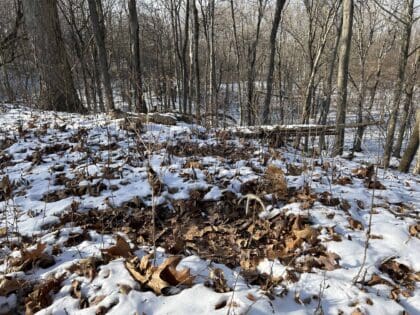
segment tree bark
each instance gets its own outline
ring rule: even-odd
[[[182,60],[181,58],[182,66],[182,78],[183,98],[182,103],[183,113],[187,113],[188,98],[189,92],[189,73],[187,56],[188,56],[187,52],[189,40],[189,25],[190,17],[189,19],[190,13],[190,0],[186,0],[186,10],[184,32],[184,39],[182,49]]]
[[[324,101],[323,105],[321,109],[319,120],[319,124],[324,125],[327,123],[327,120],[330,109],[331,101],[333,90],[333,79],[335,67],[338,51],[340,41],[340,37],[342,26],[342,19],[340,19],[340,22],[337,28],[337,35],[335,39],[334,46],[328,70],[328,75],[327,80],[324,91]],[[325,135],[321,135],[319,139],[319,146],[321,150],[326,149]]]
[[[195,0],[192,2],[192,6],[194,21],[194,30],[193,34],[194,38],[194,59],[195,81],[195,106],[196,118],[198,124],[201,119],[201,89],[200,74],[199,51],[199,44],[200,28],[198,14],[198,10],[196,5]]]
[[[406,69],[407,64],[409,55],[411,33],[413,24],[414,0],[408,0],[407,2],[405,18],[408,19],[404,21],[404,30],[402,34],[400,50],[400,58],[398,72],[398,78],[395,86],[394,93],[393,103],[391,113],[389,119],[387,130],[387,134],[385,143],[383,165],[386,169],[389,165],[394,142],[394,138],[399,112],[400,103],[404,85]]]
[[[276,0],[276,9],[270,35],[270,53],[269,68],[267,78],[267,91],[265,96],[263,112],[263,124],[270,124],[271,120],[270,119],[270,105],[272,96],[273,82],[274,71],[275,63],[276,45],[276,41],[281,15],[282,10],[286,1],[284,0]]]
[[[110,75],[109,75],[107,55],[105,44],[105,28],[103,20],[103,16],[99,17],[99,12],[102,12],[101,7],[101,0],[88,0],[89,9],[95,41],[98,53],[99,71],[101,75],[102,81],[103,87],[104,85],[106,107],[108,111],[114,111],[115,109],[113,97],[113,93],[111,83]]]
[[[128,5],[129,16],[130,36],[130,44],[131,60],[132,72],[131,76],[132,80],[132,84],[134,92],[134,101],[135,107],[137,112],[147,113],[147,108],[143,96],[143,87],[141,69],[140,51],[139,32],[139,25],[137,11],[136,0],[129,0]]]
[[[255,120],[254,95],[255,84],[256,70],[257,52],[257,48],[259,43],[261,28],[261,24],[263,19],[263,15],[266,3],[266,0],[259,0],[258,11],[257,24],[256,29],[255,38],[248,48],[248,59],[249,65],[247,79],[247,89],[248,87],[247,96],[247,123],[250,127],[255,124]]]
[[[349,65],[349,60],[352,34],[353,14],[353,0],[343,0],[343,21],[340,42],[339,56],[337,80],[338,99],[337,104],[337,116],[336,120],[337,126],[337,134],[335,138],[335,142],[333,154],[334,156],[343,154],[345,130],[343,126],[345,123],[346,118],[347,96],[348,71]]]
[[[420,108],[418,111],[417,109],[416,122],[415,127],[411,136],[407,147],[401,159],[399,167],[399,171],[407,173],[409,170],[411,164],[415,156],[417,151],[419,151],[417,155],[417,164],[419,164],[420,160],[419,140],[420,132]]]
[[[405,133],[410,120],[410,113],[412,113],[413,94],[415,93],[415,89],[417,78],[418,68],[420,60],[420,50],[418,50],[416,54],[416,58],[413,65],[413,71],[407,81],[405,89],[404,88],[405,97],[402,115],[400,122],[400,126],[397,141],[394,150],[394,157],[400,157],[403,142]]]
[[[63,111],[70,112],[84,112],[85,110],[78,96],[75,88],[72,74],[60,27],[56,0],[23,0],[24,17],[27,30],[32,40],[37,66],[41,79],[39,105],[42,109]]]

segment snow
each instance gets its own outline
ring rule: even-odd
[[[117,120],[111,120],[105,115],[82,116],[71,114],[33,111],[23,107],[3,106],[0,118],[0,141],[6,137],[17,141],[1,152],[13,158],[1,170],[0,179],[6,174],[15,185],[13,198],[0,202],[2,213],[0,228],[12,226],[19,236],[0,237],[0,272],[29,281],[36,281],[68,273],[58,292],[54,294],[52,304],[41,310],[38,314],[95,314],[100,306],[108,310],[108,314],[312,314],[322,309],[324,314],[350,314],[358,307],[363,314],[398,314],[405,311],[411,314],[420,314],[420,286],[418,281],[410,297],[399,296],[399,301],[389,298],[391,288],[383,284],[363,287],[351,283],[362,265],[373,191],[365,187],[363,180],[352,176],[352,170],[376,158],[377,151],[357,155],[354,161],[337,158],[296,157],[297,152],[288,147],[271,149],[256,141],[245,143],[240,139],[220,140],[216,134],[201,127],[180,123],[175,126],[148,124],[138,140],[120,127]],[[92,280],[68,271],[70,266],[89,257],[101,257],[101,250],[115,244],[115,235],[93,230],[87,231],[90,237],[76,245],[67,244],[70,235],[84,232],[85,227],[68,223],[57,231],[53,225],[60,226],[61,215],[71,213],[75,201],[79,204],[77,212],[86,213],[91,209],[104,211],[138,198],[145,207],[155,206],[168,207],[177,201],[188,200],[193,192],[202,192],[202,201],[218,203],[227,191],[233,193],[238,199],[242,198],[241,188],[243,184],[259,179],[265,172],[264,156],[269,156],[269,162],[286,171],[288,162],[297,166],[310,165],[317,161],[319,166],[307,167],[301,175],[286,175],[288,186],[299,188],[307,184],[318,194],[327,191],[341,200],[346,199],[350,206],[347,213],[338,206],[325,206],[318,201],[309,209],[302,209],[300,202],[285,204],[268,205],[261,217],[270,220],[280,214],[309,215],[313,226],[322,228],[320,238],[327,251],[340,255],[340,268],[331,271],[315,269],[301,274],[296,282],[284,280],[274,288],[274,295],[268,296],[259,285],[250,285],[240,273],[240,267],[230,267],[198,256],[191,250],[183,258],[178,268],[188,268],[195,277],[194,285],[173,296],[158,296],[150,291],[144,291],[126,269],[123,258],[114,259],[100,266],[97,276]],[[387,190],[375,190],[372,232],[376,237],[370,240],[365,263],[367,280],[375,273],[390,280],[379,268],[384,260],[393,257],[416,272],[420,271],[420,239],[409,234],[409,227],[419,222],[420,200],[420,180],[418,176],[379,169],[378,178]],[[39,242],[47,244],[47,252],[52,253],[53,246],[61,247],[61,253],[54,254],[55,264],[45,270],[37,266],[29,272],[11,273],[6,258],[19,257],[20,251],[10,245],[12,240],[18,241],[22,237],[31,238],[33,247]],[[58,174],[62,174],[80,188],[93,187],[103,183],[104,187],[98,194],[83,193],[79,196],[71,194],[56,201],[45,202],[45,195],[61,191],[67,187],[57,182]],[[170,145],[178,149],[197,144],[198,149],[215,148],[221,144],[238,152],[236,160],[226,153],[210,155],[179,156],[169,152]],[[283,277],[291,268],[277,260],[263,259],[259,262],[258,271],[276,278]],[[214,268],[222,269],[231,292],[218,293],[206,285]],[[78,300],[70,295],[73,280],[80,281],[82,294],[92,303],[89,308],[80,309]],[[12,310],[19,303],[16,293],[0,297],[0,314]],[[157,175],[163,187],[158,196],[152,197],[152,189],[148,177],[149,165]],[[69,144],[69,148],[42,154],[42,161],[33,164],[34,152],[56,145]],[[352,184],[344,186],[332,183],[332,177],[338,175],[352,177]],[[349,215],[363,224],[364,230],[350,229],[348,219]],[[330,241],[326,230],[330,226],[342,237],[341,241]],[[171,255],[162,248],[158,248],[157,265]],[[139,246],[136,255],[140,257],[151,251],[151,247]],[[202,168],[186,167],[186,162],[192,159],[198,161]],[[80,128],[87,130],[75,143],[69,142],[79,132]],[[44,133],[29,125],[32,120],[35,125],[46,124]],[[106,178],[106,168],[116,169],[114,178]],[[406,211],[413,216],[395,216],[400,211]],[[327,162],[334,166],[325,170],[321,166]],[[92,302],[97,297],[104,297],[97,305]],[[18,135],[21,123],[26,134]],[[123,293],[122,286],[129,286],[131,291]],[[108,149],[110,143],[117,144],[115,149]],[[62,171],[53,171],[56,166],[62,166]],[[65,125],[65,131],[53,126]],[[118,232],[128,240],[125,232]]]

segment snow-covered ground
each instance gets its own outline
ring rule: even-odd
[[[385,171],[362,163],[375,162],[380,141],[368,132],[365,147],[375,150],[359,155],[353,160],[312,156],[306,157],[288,147],[270,148],[261,142],[236,138],[227,130],[208,131],[201,127],[180,123],[175,126],[149,124],[141,131],[133,133],[124,128],[123,120],[113,120],[105,115],[87,116],[35,111],[11,106],[2,106],[0,117],[0,274],[0,313],[79,314],[398,314],[420,314],[420,228],[419,221],[420,199],[420,177],[391,170]]]

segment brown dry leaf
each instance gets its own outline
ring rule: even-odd
[[[365,282],[366,285],[371,286],[377,285],[380,284],[388,285],[392,287],[393,287],[393,284],[389,281],[383,278],[376,274],[373,274],[371,279],[369,281]]]
[[[179,271],[175,269],[183,257],[178,256],[172,256],[165,260],[161,265],[156,267],[151,264],[149,260],[150,256],[148,255],[143,257],[141,261],[136,257],[126,262],[125,265],[127,269],[134,278],[144,286],[152,290],[157,294],[174,294],[176,290],[171,290],[175,287],[184,286],[192,286],[194,278],[190,273],[190,269],[186,269]]]
[[[191,168],[198,169],[202,170],[203,169],[203,165],[198,161],[196,161],[190,160],[185,163],[184,168]]]
[[[420,224],[414,224],[409,227],[409,232],[411,236],[415,237],[420,238]]]
[[[17,280],[17,279],[5,276],[0,279],[0,296],[7,296],[11,293],[17,291],[21,286],[21,281]]]
[[[72,297],[76,299],[80,299],[82,298],[81,287],[81,282],[77,280],[73,280],[71,284],[71,291],[70,293]]]
[[[361,179],[366,179],[369,181],[370,181],[374,174],[374,165],[370,165],[367,167],[362,167],[352,170],[352,172],[353,176],[354,176]]]
[[[331,271],[336,269],[339,268],[339,264],[338,262],[340,258],[340,256],[336,254],[331,252],[328,252],[323,255],[322,255],[317,259],[320,264],[322,265],[322,269],[325,270]]]
[[[84,259],[80,260],[77,264],[74,264],[67,268],[69,272],[74,273],[75,273],[80,276],[83,276],[87,278],[91,281],[96,277],[97,272],[97,268],[101,263],[102,261],[97,258],[93,257],[91,257]]]
[[[380,265],[379,270],[388,274],[394,281],[398,282],[406,279],[411,272],[412,274],[412,272],[409,267],[403,264],[399,263],[395,260],[392,258],[385,261]]]
[[[90,301],[90,305],[93,306],[98,304],[103,301],[106,297],[105,295],[98,295],[100,296],[96,296]]]
[[[116,240],[116,245],[113,246],[107,249],[101,251],[109,255],[113,258],[120,257],[128,258],[128,257],[132,256],[131,248],[125,239],[119,235],[117,235]]]
[[[319,197],[318,199],[323,205],[328,206],[338,206],[340,203],[340,199],[335,197],[332,197],[331,193],[327,191],[324,191]]]
[[[21,253],[21,257],[10,261],[14,271],[27,271],[31,269],[35,266],[38,266],[42,268],[47,268],[54,265],[55,261],[53,257],[43,252],[46,248],[46,244],[38,243],[36,248],[30,251],[24,250]]]
[[[257,299],[253,294],[249,293],[248,293],[246,297],[251,301],[254,302],[258,301],[257,300]]]
[[[368,182],[366,182],[366,187],[370,189],[383,190],[387,189],[385,188],[387,187],[383,185],[380,181],[376,180],[372,180]]]
[[[317,230],[314,229],[308,226],[307,225],[304,229],[300,230],[293,230],[293,234],[297,237],[295,238],[306,240],[311,240],[317,237],[318,235]]]
[[[355,230],[364,230],[363,224],[359,221],[351,217],[349,217],[348,220],[350,227]]]
[[[351,209],[351,205],[348,200],[344,199],[342,199],[340,204],[340,208],[344,211],[347,212]]]
[[[130,286],[126,284],[118,284],[120,293],[124,294],[125,295],[129,294],[132,289],[134,289]]]
[[[364,315],[364,313],[359,309],[361,308],[356,308],[356,309],[352,311],[351,315]]]
[[[401,289],[395,288],[391,290],[390,294],[390,298],[396,301],[400,300],[399,299],[399,296],[400,290]]]
[[[264,177],[267,181],[268,187],[267,191],[270,192],[274,193],[278,199],[287,199],[288,194],[287,183],[285,175],[281,168],[278,167],[274,165],[269,165],[267,169]]]
[[[40,310],[45,308],[52,303],[52,298],[50,293],[52,292],[56,293],[60,289],[62,281],[64,280],[64,276],[57,279],[53,278],[48,279],[45,281],[35,286],[34,290],[29,294],[25,300],[25,307],[26,309],[25,314],[30,315],[34,314]]]
[[[327,231],[330,236],[331,236],[331,240],[333,241],[340,242],[342,240],[341,235],[340,235],[335,231],[334,227],[327,227]]]
[[[8,175],[5,175],[0,182],[0,201],[8,199],[11,197],[11,193],[13,189],[13,187],[12,183],[11,183]]]
[[[189,228],[189,229],[185,234],[184,239],[188,241],[192,241],[194,238],[199,237],[201,238],[204,234],[203,229],[199,229],[198,226],[194,225]]]
[[[352,184],[352,179],[349,177],[341,177],[339,178],[334,180],[333,183],[334,184],[345,186],[346,185]]]
[[[0,230],[0,237],[4,237],[8,235],[7,234],[8,232],[7,227],[1,227]]]
[[[297,165],[291,164],[287,164],[287,169],[288,175],[295,176],[300,176],[305,169],[305,167],[295,166]]]
[[[212,269],[209,276],[211,282],[207,283],[208,286],[212,287],[215,291],[216,292],[221,293],[230,292],[231,290],[228,286],[222,269],[218,268],[214,269]]]

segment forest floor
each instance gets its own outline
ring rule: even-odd
[[[134,133],[122,121],[102,115],[82,116],[71,114],[32,111],[26,108],[2,105],[0,112],[0,313],[79,314],[412,314],[420,314],[420,177],[391,170],[385,171],[370,164],[372,158],[359,153],[354,160],[314,156],[306,157],[289,147],[271,148],[261,141],[238,139],[229,131],[211,130],[181,122],[174,126],[148,124]]]

